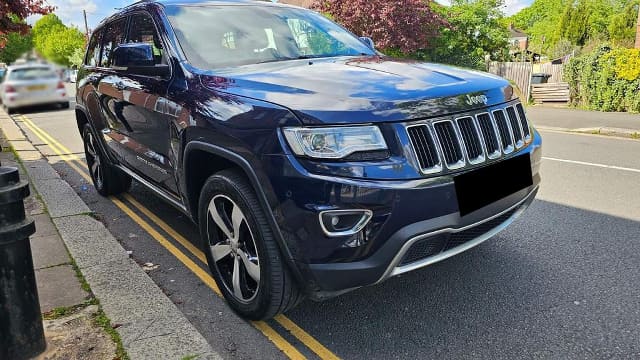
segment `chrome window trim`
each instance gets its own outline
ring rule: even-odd
[[[434,130],[430,127],[428,123],[417,123],[419,124],[406,125],[405,130],[409,139],[409,141],[413,150],[413,155],[419,168],[421,173],[426,174],[433,174],[442,172],[443,168],[440,147],[439,149],[437,138],[435,137]],[[414,127],[418,127],[423,125],[429,133],[436,149],[436,154],[438,162],[437,164],[430,168],[422,168],[418,157],[418,153],[412,140],[409,134],[408,129]]]
[[[503,230],[524,212],[528,207],[533,194],[538,190],[539,184],[529,192],[525,197],[515,204],[499,213],[472,224],[459,228],[445,228],[416,236],[408,240],[401,248],[392,260],[380,279],[376,281],[376,284],[381,282],[391,277],[395,276],[424,267],[443,260],[458,254],[478,245],[492,237]],[[443,233],[454,233],[463,231],[482,224],[500,216],[518,207],[517,211],[501,224],[474,239],[440,253],[411,263],[403,266],[398,266],[407,252],[413,244],[422,239]]]
[[[481,139],[487,158],[491,160],[499,158],[501,155],[501,140],[498,129],[497,130],[496,125],[490,112],[486,111],[487,112],[483,112],[475,114],[475,121],[479,130],[480,128],[480,123],[479,116],[486,114],[489,118],[489,122],[493,131],[493,132],[496,137],[498,144],[498,149],[490,154],[488,154],[488,150],[485,142],[484,135],[481,136]]]
[[[464,156],[471,165],[474,165],[482,163],[486,160],[486,153],[487,153],[483,139],[483,137],[479,130],[475,117],[471,115],[466,115],[468,116],[457,117],[454,121],[460,136],[461,142],[462,147],[464,152]],[[480,142],[481,154],[477,157],[473,159],[470,158],[467,152],[463,136],[462,135],[460,126],[459,121],[461,119],[465,119],[470,118],[476,134]]]
[[[457,129],[457,125],[451,120],[446,119],[444,120],[433,121],[430,125],[434,127],[434,135],[437,140],[437,144],[440,153],[444,156],[444,152],[441,146],[440,138],[435,130],[435,125],[446,122],[451,123],[454,130],[455,135],[461,150],[462,159],[451,165],[447,163],[445,156],[444,159],[444,165],[450,170],[454,170],[462,168],[466,165],[465,159],[466,157],[466,151],[463,144],[459,134],[459,130]]]

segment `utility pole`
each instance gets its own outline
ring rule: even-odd
[[[638,17],[636,31],[635,49],[640,49],[640,7],[639,5],[638,13]]]
[[[86,11],[83,8],[83,13],[85,28],[85,35],[87,42],[89,38],[89,31],[88,27]]]

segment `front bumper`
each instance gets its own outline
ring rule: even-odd
[[[312,174],[299,164],[294,157],[286,155],[268,155],[263,158],[275,199],[274,214],[287,245],[307,283],[303,285],[312,298],[319,299],[330,297],[360,287],[374,284],[396,275],[440,261],[477,245],[499,232],[521,215],[535,197],[540,182],[539,169],[541,140],[536,132],[533,143],[510,156],[529,156],[533,175],[532,184],[467,214],[461,215],[454,180],[456,174],[406,181],[381,181]],[[349,246],[351,238],[327,237],[319,225],[318,214],[329,209],[368,209],[374,214],[363,232],[366,241],[359,246]]]
[[[474,219],[463,219],[456,213],[406,226],[395,232],[376,253],[364,260],[350,263],[320,264],[311,264],[310,269],[321,290],[312,295],[317,299],[330,297],[356,288],[381,282],[391,277],[424,267],[460,253],[480,244],[503,230],[524,212],[534,199],[539,188],[535,186],[524,190],[497,202],[475,214]],[[490,216],[494,209],[505,209]],[[408,255],[410,261],[406,262]]]

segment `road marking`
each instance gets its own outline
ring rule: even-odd
[[[309,334],[284,315],[278,315],[273,319],[280,324],[295,337],[322,359],[335,360],[339,358]],[[136,200],[129,193],[124,193],[123,197],[137,209],[152,220],[158,226],[174,238],[187,249],[204,264],[206,265],[207,261],[204,253],[185,238],[179,234],[165,222]],[[218,290],[218,295],[222,296]]]
[[[115,197],[108,198],[135,222],[139,225],[151,236],[171,253],[218,295],[223,296],[213,278],[161,234],[134,212],[131,208]],[[82,163],[81,159],[22,114],[21,118],[27,127],[87,181],[91,182],[90,176],[75,163]],[[291,320],[283,315],[279,315],[274,319],[279,323],[295,337],[322,359],[339,359],[339,358]],[[122,196],[136,208],[149,218],[164,231],[188,250],[202,262],[206,264],[206,258],[203,253],[166,223],[137,201],[130,194],[126,193]],[[250,322],[291,359],[306,359],[299,351],[265,322]]]
[[[582,165],[603,168],[612,169],[616,170],[632,172],[636,173],[640,173],[640,169],[630,168],[603,164],[587,162],[572,160],[562,159],[550,157],[542,157],[542,159],[547,160],[568,163]]]
[[[274,319],[294,336],[302,342],[308,347],[317,355],[322,359],[335,360],[340,359],[333,353],[325,347],[296,324],[284,315],[277,315]]]

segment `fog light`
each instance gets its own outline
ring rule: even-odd
[[[372,211],[365,209],[352,209],[348,210],[329,210],[320,212],[319,217],[320,224],[322,229],[326,235],[331,237],[348,236],[356,234],[364,228],[372,217]]]

